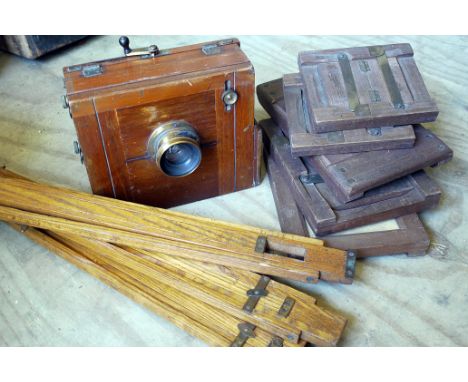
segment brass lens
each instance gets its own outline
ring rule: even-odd
[[[200,140],[196,131],[190,124],[185,121],[171,121],[158,126],[151,135],[148,142],[148,152],[151,154],[160,170],[166,175],[176,177],[180,177],[188,175],[194,172],[200,164],[202,156],[200,146]]]

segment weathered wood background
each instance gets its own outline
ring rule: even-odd
[[[341,346],[441,346],[468,345],[468,253],[467,249],[468,177],[468,76],[466,70],[468,62],[468,37],[352,36],[241,36],[242,47],[255,65],[258,84],[297,71],[297,52],[303,50],[408,42],[413,46],[416,60],[430,92],[440,107],[440,115],[436,123],[428,124],[455,152],[453,162],[428,171],[439,182],[443,192],[441,204],[437,209],[423,213],[422,218],[431,233],[433,243],[428,256],[413,258],[402,256],[369,259],[358,262],[355,282],[352,286],[321,283],[307,287],[322,304],[333,308],[350,318]],[[0,222],[0,346],[119,345],[186,346],[204,345],[197,340],[16,233]],[[76,135],[67,111],[61,108],[60,96],[64,94],[61,72],[63,66],[122,55],[117,36],[95,37],[36,61],[30,61],[0,52],[0,164],[36,180],[69,186],[86,191],[90,190],[85,170],[73,152],[72,143]],[[279,228],[268,179],[257,188],[176,208],[183,211],[274,229]],[[157,43],[160,49],[215,39],[220,36],[139,36],[131,38],[131,46],[136,47]],[[256,118],[261,119],[267,115],[257,103]],[[385,222],[378,227],[394,227],[394,222]]]

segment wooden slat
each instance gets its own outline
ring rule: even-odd
[[[341,317],[315,305],[315,299],[310,296],[271,279],[266,289],[269,294],[260,299],[252,313],[248,315],[236,313],[232,309],[241,309],[246,301],[246,291],[255,287],[260,278],[258,275],[237,269],[220,267],[209,264],[189,261],[160,253],[149,253],[145,251],[126,249],[136,255],[153,262],[156,257],[165,273],[182,273],[185,280],[190,278],[191,286],[188,293],[194,293],[193,288],[200,289],[208,287],[218,299],[217,306],[223,305],[223,309],[231,311],[233,315],[248,321],[253,318],[257,320],[269,321],[273,324],[280,322],[284,325],[297,328],[301,331],[300,338],[317,345],[325,346],[336,345],[346,324],[346,320]],[[287,317],[279,319],[278,312],[287,297],[296,300],[293,308]],[[226,303],[231,303],[231,307],[227,307]],[[263,327],[261,323],[257,324]]]
[[[142,284],[154,290],[159,294],[165,295],[168,287],[181,293],[186,294],[211,306],[217,307],[228,314],[233,315],[241,320],[250,322],[285,339],[290,339],[296,343],[301,335],[299,330],[274,316],[269,317],[258,313],[251,315],[241,309],[247,298],[245,294],[247,290],[244,290],[244,296],[239,303],[220,291],[215,289],[216,282],[210,285],[208,278],[209,274],[205,276],[205,283],[194,283],[175,267],[170,270],[147,259],[152,256],[148,254],[146,259],[138,256],[133,253],[110,244],[83,238],[76,236],[59,234],[61,238],[75,249],[85,254],[98,264],[111,267],[115,271],[129,274]],[[250,290],[256,287],[252,284]],[[172,297],[176,293],[171,293]]]
[[[2,198],[10,198],[9,191],[16,196],[9,202],[12,207],[23,205],[31,211],[50,214],[57,217],[62,217],[84,222],[93,223],[97,221],[106,226],[154,236],[176,238],[182,240],[196,241],[202,245],[215,247],[224,249],[249,247],[253,249],[259,236],[265,236],[294,241],[302,245],[323,245],[320,240],[291,235],[244,225],[231,223],[143,205],[111,199],[59,187],[41,185],[23,180],[3,179],[8,176],[8,171],[0,168],[0,182],[2,190]]]
[[[175,241],[171,235],[164,232],[164,236],[169,238],[162,238],[84,223],[18,210],[13,208],[1,207],[2,215],[5,220],[13,222],[35,226],[39,228],[54,230],[71,233],[77,232],[86,237],[142,249],[156,250],[160,249],[169,250],[175,255],[212,262],[223,265],[236,267],[275,276],[285,277],[308,282],[315,282],[320,278],[326,280],[348,283],[352,281],[344,275],[347,259],[346,252],[314,245],[308,246],[303,246],[304,238],[295,241],[295,236],[283,237],[277,234],[266,236],[269,247],[265,253],[259,253],[253,248],[246,248],[239,245],[230,250],[228,243],[224,243],[225,248],[221,249],[206,247],[201,243],[193,244],[185,230],[185,240]],[[6,205],[27,210],[40,210],[46,214],[53,210],[54,199],[53,190],[46,196],[47,190],[40,191],[40,185],[16,179],[0,178],[0,205]],[[96,221],[100,224],[105,218],[95,220],[86,215],[89,211],[89,206],[84,202],[81,211],[75,207],[72,217],[76,216],[78,220]],[[273,255],[270,251],[278,250],[303,255],[303,260],[282,256]],[[62,191],[61,199],[59,205],[61,214],[67,215],[66,191]],[[195,241],[200,242],[198,237],[194,235]],[[73,204],[70,199],[68,205]],[[29,187],[20,187],[25,184]],[[213,237],[217,234],[214,230]],[[101,211],[105,210],[100,206]]]
[[[222,309],[218,309],[200,300],[178,290],[173,286],[159,282],[158,278],[150,276],[145,276],[135,268],[129,266],[127,267],[109,257],[103,256],[102,249],[107,247],[87,240],[75,240],[71,241],[67,238],[49,232],[48,234],[89,259],[103,268],[108,272],[117,276],[134,286],[146,294],[151,296],[159,300],[166,306],[171,307],[198,323],[203,325],[209,328],[222,337],[228,339],[228,345],[234,340],[238,333],[238,325],[244,321],[232,316],[227,312]],[[255,337],[251,338],[247,341],[246,346],[268,346],[274,335],[256,326],[254,331]],[[301,340],[296,343],[289,341],[284,341],[285,346],[303,346],[306,342]],[[113,246],[108,245],[106,251]],[[116,246],[114,249],[119,250]]]
[[[189,318],[181,314],[176,310],[161,303],[159,300],[152,298],[134,286],[117,277],[65,245],[45,234],[37,230],[30,228],[25,230],[18,226],[12,224],[12,227],[23,233],[27,237],[68,261],[80,269],[85,271],[143,306],[161,316],[167,319],[190,334],[214,346],[225,346],[229,345],[229,340],[221,336],[208,328]]]
[[[9,222],[27,225],[38,228],[71,234],[78,234],[89,239],[94,239],[127,246],[154,251],[164,251],[173,255],[195,260],[210,262],[216,264],[248,270],[269,275],[288,278],[300,281],[317,282],[321,278],[331,281],[338,281],[348,283],[352,281],[344,276],[344,268],[346,260],[346,255],[342,250],[343,258],[333,258],[334,250],[322,247],[321,253],[315,252],[314,257],[314,265],[308,262],[286,257],[269,254],[258,254],[252,250],[251,255],[245,254],[227,253],[217,250],[197,247],[190,244],[161,239],[93,225],[71,221],[23,211],[6,207],[0,207],[0,219]]]
[[[68,234],[49,233],[53,236],[87,256],[94,253],[93,261],[98,263],[103,261],[111,267],[130,274],[137,280],[147,286],[156,281],[152,288],[162,293],[166,287],[176,288],[179,292],[200,300],[214,308],[220,308],[241,320],[249,322],[282,336],[286,340],[300,342],[299,337],[303,340],[325,346],[336,345],[346,324],[346,319],[316,306],[316,301],[313,297],[271,279],[267,287],[268,295],[260,299],[252,313],[246,313],[242,308],[247,299],[246,291],[255,287],[261,277],[254,273],[237,269],[222,267],[207,263],[192,261],[168,254],[138,250],[131,248],[119,248],[110,244]],[[291,311],[286,317],[280,317],[277,313],[287,298],[293,298],[295,302]],[[20,177],[13,173],[4,171],[4,175],[14,178]]]

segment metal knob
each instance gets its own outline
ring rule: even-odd
[[[132,50],[129,45],[130,45],[130,42],[128,37],[126,36],[121,36],[119,39],[119,43],[122,47],[124,50],[124,54],[126,55],[130,53],[131,53]]]
[[[156,46],[158,45],[150,45],[148,48],[148,53],[151,55],[158,55],[160,52],[158,47]]]
[[[237,101],[238,99],[238,95],[234,90],[230,89],[224,92],[222,96],[223,98],[223,102],[224,102],[226,106],[230,106],[234,105]]]
[[[225,105],[225,109],[226,111],[230,111],[231,110],[233,105],[238,101],[238,94],[233,88],[231,85],[231,80],[227,80],[225,83],[225,90],[222,94],[222,100]]]

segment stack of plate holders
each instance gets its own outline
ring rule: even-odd
[[[434,121],[438,114],[437,106],[430,96],[414,60],[412,47],[408,44],[391,45],[302,52],[298,55],[299,74],[286,74],[282,78],[259,85],[256,90],[260,102],[272,119],[259,122],[264,131],[268,167],[282,230],[299,234],[306,234],[306,221],[319,237],[366,224],[409,215],[407,219],[420,221],[415,214],[438,203],[441,193],[436,183],[425,173],[424,168],[437,165],[450,160],[453,154],[451,149],[421,123]],[[383,249],[372,254],[385,254]]]

